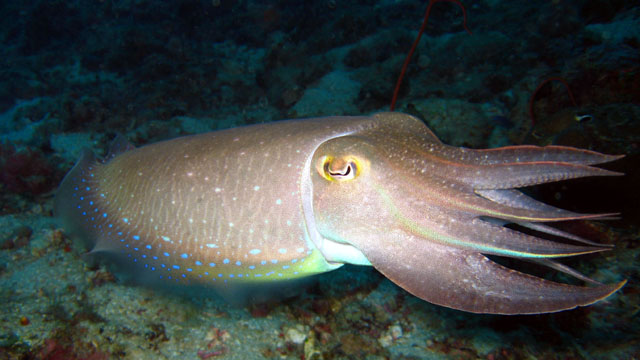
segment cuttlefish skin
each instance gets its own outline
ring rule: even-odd
[[[82,239],[93,254],[104,254],[133,266],[136,273],[174,284],[198,284],[224,287],[235,284],[286,280],[329,271],[347,263],[373,266],[398,285],[426,301],[469,312],[509,314],[553,312],[591,304],[617,291],[625,282],[604,286],[551,259],[600,251],[609,249],[541,223],[567,220],[604,218],[612,214],[579,214],[551,207],[526,196],[514,188],[579,177],[619,174],[591,166],[621,157],[560,146],[518,146],[486,150],[458,148],[442,144],[419,119],[400,113],[381,113],[367,117],[335,117],[282,121],[178,138],[134,149],[122,139],[116,141],[109,156],[100,162],[87,151],[61,184],[56,196],[55,211],[68,231]],[[573,286],[549,281],[503,267],[484,255],[495,255],[535,261],[589,282],[592,286]],[[503,226],[511,223],[570,240],[573,244],[542,239]]]

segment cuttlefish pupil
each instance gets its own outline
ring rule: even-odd
[[[550,222],[607,218],[614,214],[580,214],[549,206],[523,194],[517,188],[573,178],[622,174],[591,166],[622,158],[564,146],[513,146],[482,151],[445,145],[417,118],[399,113],[380,113],[372,116],[319,118],[269,123],[183,137],[134,149],[123,137],[117,138],[104,161],[87,151],[64,179],[56,195],[55,212],[69,233],[82,240],[93,255],[103,255],[130,270],[134,276],[172,284],[226,287],[236,284],[275,282],[331,271],[346,263],[373,266],[392,281],[414,295],[429,302],[470,312],[509,314],[553,312],[592,304],[616,292],[625,283],[601,284],[554,260],[563,257],[592,253],[611,249],[545,224]],[[587,286],[570,285],[550,281],[504,267],[490,260],[487,254],[531,261],[572,275]],[[562,243],[538,237],[504,226],[509,224],[568,240]]]
[[[329,157],[325,157],[322,162],[324,167],[322,167],[324,174],[321,175],[330,180],[342,181],[354,179],[358,174],[358,168],[356,160],[352,158],[347,158],[341,157],[337,158]]]

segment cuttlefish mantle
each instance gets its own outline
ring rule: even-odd
[[[274,122],[178,138],[134,149],[121,139],[116,142],[111,155],[101,162],[88,151],[65,178],[56,196],[55,213],[62,219],[67,230],[81,238],[93,253],[104,254],[130,264],[139,273],[173,284],[224,286],[241,283],[275,282],[330,271],[346,263],[371,265],[406,291],[429,302],[474,313],[520,314],[553,312],[588,305],[604,299],[623,286],[625,281],[606,285],[589,279],[554,259],[610,249],[544,224],[552,222],[609,217],[613,214],[580,214],[552,207],[526,196],[516,188],[579,177],[621,175],[592,165],[613,161],[622,157],[562,146],[516,146],[485,150],[475,150],[444,145],[419,119],[400,113],[380,113],[372,116],[320,118]],[[582,286],[557,283],[504,267],[486,257],[490,255],[534,261],[569,274],[589,284]],[[509,228],[509,223],[567,240],[553,241]]]

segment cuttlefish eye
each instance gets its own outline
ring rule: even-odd
[[[345,181],[354,179],[358,176],[361,168],[357,159],[353,157],[339,157],[325,156],[320,159],[317,169],[321,176],[330,181]]]

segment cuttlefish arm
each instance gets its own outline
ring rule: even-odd
[[[358,249],[369,263],[398,285],[418,297],[436,304],[476,313],[519,314],[554,312],[591,304],[605,298],[623,286],[625,282],[603,285],[552,259],[602,251],[610,249],[543,224],[547,222],[607,218],[616,214],[580,214],[552,207],[524,195],[514,188],[580,177],[621,175],[592,165],[612,161],[621,157],[561,146],[516,146],[487,150],[475,150],[451,147],[441,143],[419,120],[403,114],[382,113],[374,116],[379,123],[376,127],[326,141],[317,148],[313,156],[310,175],[313,186],[313,214],[315,230],[326,244],[345,244]],[[494,255],[534,261],[566,273],[596,286],[580,286],[557,283],[507,268],[492,261],[485,255]],[[505,227],[509,222],[573,241],[561,242],[544,239]],[[335,247],[319,245],[326,258],[338,262],[357,262],[331,250]]]

